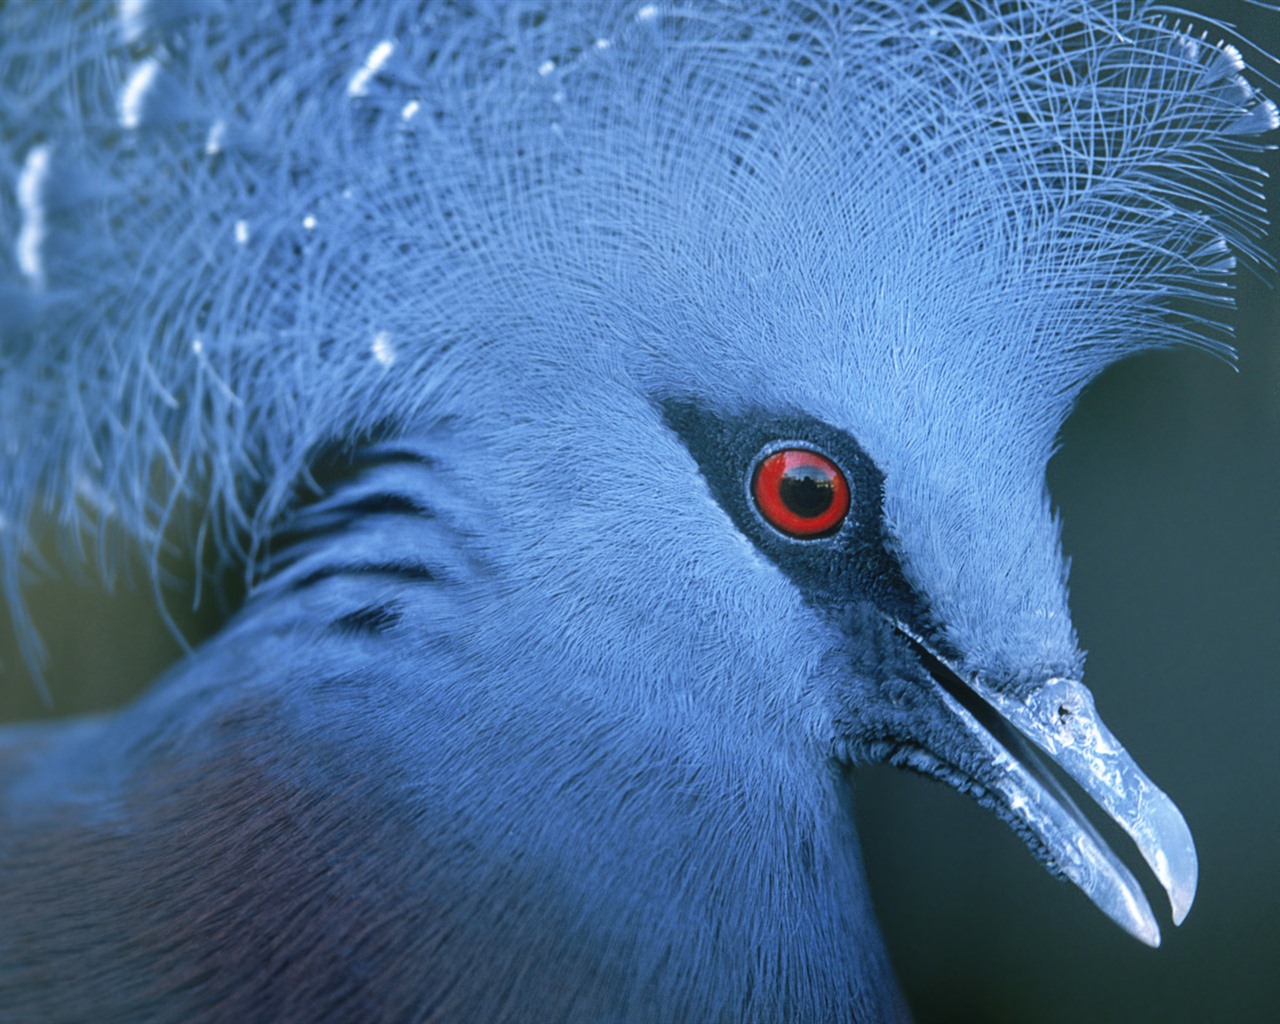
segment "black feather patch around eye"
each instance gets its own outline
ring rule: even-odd
[[[695,459],[712,494],[740,531],[793,581],[812,604],[834,612],[858,601],[870,600],[889,615],[902,621],[924,625],[924,603],[906,581],[883,520],[884,475],[852,435],[816,418],[756,410],[725,416],[691,402],[672,399],[662,402],[663,418]]]

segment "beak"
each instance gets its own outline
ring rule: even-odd
[[[981,780],[1002,813],[1020,831],[1030,833],[1052,864],[1077,885],[1102,912],[1140,941],[1152,947],[1160,945],[1159,927],[1138,882],[1087,820],[1045,762],[1050,762],[1072,779],[1128,834],[1168,895],[1175,925],[1184,921],[1194,899],[1198,872],[1197,856],[1188,826],[1173,802],[1150,781],[1098,717],[1091,694],[1078,680],[1049,678],[1020,700],[994,689],[980,676],[965,677],[899,621],[894,628],[907,640],[938,686],[940,697],[967,735],[981,747],[991,768]]]

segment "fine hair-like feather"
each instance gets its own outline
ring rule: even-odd
[[[1245,158],[1277,124],[1276,108],[1245,81],[1237,49],[1146,3],[695,3],[357,3],[238,5],[210,0],[49,8],[9,2],[0,15],[0,529],[4,594],[21,621],[23,575],[37,567],[30,527],[50,516],[74,562],[85,533],[124,534],[154,554],[181,507],[197,563],[255,571],[260,549],[300,489],[315,456],[467,407],[469,379],[554,364],[568,374],[586,352],[618,351],[619,372],[675,379],[798,332],[847,349],[850,388],[870,361],[893,359],[904,367],[981,366],[999,403],[969,416],[1016,418],[1043,449],[1085,383],[1121,354],[1184,340],[1227,352],[1217,325],[1236,251],[1254,258],[1262,218],[1257,173]],[[866,344],[906,321],[910,343]]]

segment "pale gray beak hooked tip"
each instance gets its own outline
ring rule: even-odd
[[[1153,784],[1098,716],[1091,693],[1080,681],[1053,677],[1022,701],[1000,694],[976,680],[970,684],[983,699],[1072,778],[1127,833],[1168,895],[1174,924],[1181,925],[1194,901],[1198,876],[1198,860],[1190,831],[1181,813],[1167,795]]]
[[[1190,830],[1175,804],[1148,778],[1098,716],[1090,691],[1078,680],[1053,676],[1019,697],[1007,694],[979,675],[963,675],[899,622],[897,629],[914,644],[937,681],[941,698],[985,752],[992,770],[984,784],[995,793],[1006,812],[1035,835],[1054,864],[1110,918],[1139,940],[1153,947],[1160,944],[1160,930],[1139,883],[1076,805],[1066,788],[1043,763],[1047,760],[1071,778],[1132,840],[1168,896],[1174,925],[1182,924],[1195,898],[1199,866]]]

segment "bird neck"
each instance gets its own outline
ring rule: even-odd
[[[230,666],[249,658],[288,666],[282,677],[250,685],[288,703],[279,726],[297,734],[276,744],[280,749],[309,751],[304,784],[324,792],[360,792],[349,814],[396,824],[378,829],[381,862],[395,861],[404,904],[398,927],[412,928],[414,899],[428,900],[453,952],[429,970],[482,960],[526,986],[554,985],[560,963],[588,964],[591,993],[527,992],[521,997],[545,1008],[563,998],[616,1017],[620,999],[647,1003],[625,1019],[848,1020],[906,1019],[871,911],[844,779],[820,745],[783,740],[790,731],[696,698],[704,668],[690,655],[687,680],[669,673],[658,688],[638,691],[599,671],[597,660],[564,658],[562,647],[512,644],[515,624],[495,621],[494,577],[457,526],[458,507],[427,454],[387,451],[353,482],[304,510],[279,552],[285,556],[243,617],[218,641]],[[310,641],[273,656],[271,648],[300,629]],[[703,980],[691,989],[676,977],[690,970]]]

